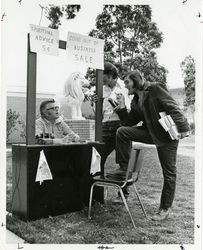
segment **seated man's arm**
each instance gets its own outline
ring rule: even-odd
[[[73,130],[71,130],[69,126],[63,121],[62,120],[63,132],[64,136],[65,134],[64,140],[66,141],[67,138],[67,141],[74,141],[76,142],[80,140],[80,139],[79,135],[73,132]]]

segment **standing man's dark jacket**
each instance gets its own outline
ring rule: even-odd
[[[182,113],[175,100],[171,97],[169,93],[163,84],[157,83],[146,83],[144,87],[143,95],[140,101],[139,97],[135,94],[133,99],[131,103],[131,109],[129,114],[126,109],[121,109],[117,112],[122,122],[122,126],[131,126],[135,125],[141,121],[143,121],[143,125],[149,132],[152,138],[154,143],[158,146],[171,141],[169,134],[163,129],[159,122],[160,117],[159,112],[166,112],[166,114],[171,116],[175,123],[179,132],[186,132],[190,130],[187,120]]]

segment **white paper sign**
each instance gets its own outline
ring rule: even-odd
[[[101,157],[97,150],[93,147],[92,148],[92,155],[91,162],[90,173],[95,174],[97,172],[101,171],[101,166],[100,168],[101,161]]]
[[[67,48],[66,46],[68,61],[75,65],[81,65],[97,69],[103,69],[104,65],[104,40],[91,37],[71,32],[68,32],[67,43]]]
[[[32,52],[42,53],[50,55],[58,56],[59,46],[59,32],[58,30],[40,26],[38,26],[30,24],[30,48]]]
[[[44,180],[52,180],[53,178],[53,177],[48,164],[43,150],[41,150],[40,153],[39,161],[38,166],[35,182],[40,182],[40,186]]]

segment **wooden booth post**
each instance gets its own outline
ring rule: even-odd
[[[102,142],[102,119],[103,101],[103,70],[98,70],[97,68],[96,73],[96,93],[98,97],[98,101],[96,103],[95,123],[95,141],[99,141]]]
[[[26,105],[26,145],[31,145],[35,144],[35,128],[36,110],[36,78],[37,58],[37,54],[33,52],[31,52],[30,47],[30,36],[28,33],[27,53],[27,86]]]

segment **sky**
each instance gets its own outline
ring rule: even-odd
[[[59,36],[60,40],[66,40],[68,31],[75,32],[82,34],[87,35],[90,30],[95,27],[95,19],[102,10],[102,3],[121,4],[137,4],[141,3],[150,5],[152,9],[152,21],[156,22],[159,29],[163,34],[164,40],[160,48],[155,50],[157,54],[159,63],[165,67],[169,72],[167,78],[169,88],[176,88],[184,86],[183,79],[181,73],[180,64],[187,55],[192,55],[195,59],[199,57],[198,45],[200,30],[199,18],[197,16],[200,9],[200,0],[189,0],[183,5],[182,0],[160,1],[155,0],[147,1],[99,1],[87,0],[84,5],[81,0],[81,9],[75,19],[67,21],[63,20],[59,30]],[[15,89],[22,87],[25,89],[26,84],[27,54],[27,34],[29,31],[29,24],[48,26],[49,22],[45,15],[41,16],[41,9],[39,4],[44,5],[52,4],[56,3],[61,5],[69,2],[65,1],[36,1],[38,0],[26,1],[22,0],[20,5],[18,1],[2,0],[1,12],[6,14],[2,23],[2,28],[1,32],[2,38],[2,54],[1,58],[2,62],[2,82],[6,85],[8,90]],[[65,51],[60,50],[59,57],[38,54],[37,69],[37,92],[50,93],[57,93],[62,90],[64,82],[70,73],[76,70],[85,72],[85,68],[75,69],[68,60]]]

